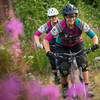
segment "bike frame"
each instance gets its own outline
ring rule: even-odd
[[[69,53],[71,54],[65,53],[56,53],[56,59],[59,58],[66,60],[65,61],[70,63],[71,65],[69,69],[70,76],[71,82],[71,83],[74,87],[75,90],[76,87],[75,83],[76,84],[78,83],[76,82],[83,84],[84,85],[83,88],[84,91],[83,92],[84,98],[82,97],[80,97],[80,100],[84,100],[85,97],[86,100],[86,92],[84,83],[83,79],[84,80],[83,78],[82,67],[78,67],[76,59],[77,57],[82,56],[79,54],[83,53],[81,54],[86,54],[90,52],[91,52],[91,48],[83,50],[82,50],[76,53]],[[73,92],[72,100],[78,100],[77,94],[76,91]],[[58,69],[57,67],[58,73],[60,73],[60,71]],[[64,57],[65,56],[67,57]]]
[[[83,89],[84,87],[83,91],[84,89],[83,93],[85,98],[86,98],[86,93],[85,86],[83,82],[84,79],[83,78],[82,67],[78,67],[77,63],[76,58],[75,56],[72,56],[70,61],[68,61],[72,64],[71,65],[69,69],[70,76],[71,82],[72,87],[73,85],[74,90],[76,90],[77,86],[76,87],[77,82],[78,84],[81,83],[84,85]],[[73,94],[72,98],[74,99],[72,100],[78,100],[78,95],[77,95],[76,91],[74,91]],[[80,97],[79,96],[80,100],[83,100],[82,97]]]

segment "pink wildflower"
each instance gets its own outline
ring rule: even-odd
[[[22,51],[21,52],[20,46],[20,42],[15,42],[17,43],[12,44],[10,48],[9,47],[8,51],[11,55],[13,52],[16,57],[20,55]]]
[[[56,85],[51,85],[47,86],[44,86],[42,89],[41,93],[41,97],[42,97],[46,98],[42,100],[45,100],[47,97],[47,100],[58,100],[59,96],[60,96],[60,92]]]
[[[21,80],[19,76],[13,75],[6,75],[5,77],[1,78],[0,83],[0,100],[21,100],[21,98],[20,97],[22,96],[24,89],[23,91],[24,87],[22,86],[24,86],[22,81]]]
[[[40,96],[42,85],[41,87],[41,83],[40,85],[39,82],[35,80],[30,80],[27,84],[27,92],[28,90],[27,94],[28,92],[27,96],[27,100],[41,100],[41,96]]]
[[[82,97],[85,93],[85,85],[81,83],[78,83],[73,85],[72,84],[71,88],[69,88],[68,92],[65,94],[69,97],[72,98],[74,94],[77,96],[78,96]]]
[[[5,26],[5,31],[6,35],[8,32],[12,38],[17,37],[18,37],[19,34],[23,34],[24,30],[23,32],[23,25],[19,19],[15,18],[11,18],[10,21],[7,22]]]

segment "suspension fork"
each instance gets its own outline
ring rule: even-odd
[[[78,67],[75,56],[72,61],[70,69],[71,81],[73,81],[73,78],[79,78],[79,82],[80,81],[83,83],[84,80],[82,71],[82,67],[80,67],[82,66]]]
[[[77,77],[78,78],[77,76],[78,72],[77,68],[78,70],[77,64],[75,56],[73,59],[72,57],[71,65],[69,69],[71,79],[71,83],[75,83]]]
[[[83,76],[82,67],[77,68],[79,69],[79,73],[80,73],[79,77],[81,82],[83,83],[84,79]]]
[[[78,67],[76,60],[76,59],[75,57],[72,61],[70,69],[71,81],[71,82],[74,86],[74,89],[75,87],[76,89],[75,84],[78,80],[80,82],[84,85],[83,89],[84,87],[84,96],[86,99],[86,89],[85,88],[83,75],[82,71],[82,67]],[[74,92],[73,97],[74,100],[77,100],[76,92]]]
[[[74,90],[73,97],[72,96],[73,100],[77,100],[76,88],[75,84],[77,80],[77,75],[78,77],[77,72],[77,66],[76,59],[74,58],[71,63],[70,71],[71,83],[73,86]]]
[[[84,90],[84,97],[87,98],[86,90],[84,82],[83,74],[81,65],[79,68],[80,76],[80,80],[84,87],[83,86]]]
[[[75,83],[80,82],[80,77],[82,77],[82,69],[80,68],[78,69],[78,66],[76,61],[76,58],[75,57],[74,58],[73,57],[71,62],[71,67],[70,67],[70,77],[71,77],[71,83],[72,83],[74,90],[73,97],[72,98],[73,98],[73,100],[78,100],[77,94],[76,94],[76,86],[75,86]],[[80,76],[81,75],[81,76]],[[82,79],[83,79],[83,78]]]
[[[57,76],[60,80],[60,73],[59,66],[57,64],[57,57],[56,60],[56,66],[57,72]]]

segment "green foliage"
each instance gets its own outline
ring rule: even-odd
[[[0,44],[0,75],[6,73],[8,73],[10,70],[11,65],[12,63],[11,64],[12,61],[7,51],[7,46],[5,45]]]
[[[61,18],[62,17],[62,13],[61,15],[62,10],[61,8],[67,3],[70,1],[62,0],[57,0],[59,1],[55,0],[41,0],[43,1],[39,0],[23,0],[25,1],[21,0],[23,1],[17,0],[15,0],[14,3],[14,7],[16,11],[17,15],[19,15],[20,18],[24,24],[25,34],[28,40],[29,38],[30,40],[31,35],[36,31],[38,27],[34,21],[30,20],[28,20],[28,17],[30,17],[36,20],[39,20],[37,21],[41,24],[45,23],[48,19],[47,15],[46,14],[48,9],[52,7],[54,7],[58,9],[60,13]]]
[[[100,28],[99,30],[100,24],[99,17],[100,17],[98,9],[99,8],[95,9],[91,4],[91,6],[86,4],[86,3],[80,1],[78,4],[79,10],[79,17],[87,23],[89,24],[91,29],[97,34],[98,38],[100,37]],[[99,56],[100,49],[96,50],[95,52],[91,53],[88,55],[87,54],[88,61],[90,65],[93,65],[93,60],[94,62],[95,57]],[[83,35],[82,34],[85,43],[83,44],[85,44],[85,48],[91,47],[93,43],[91,39],[89,39],[89,38],[84,32]],[[100,43],[100,38],[99,41]]]
[[[4,23],[0,25],[0,38],[5,35],[3,34],[4,32],[4,26],[5,24]]]
[[[60,18],[63,19],[62,12],[62,8],[65,4],[70,3],[74,4],[78,7],[79,11],[79,18],[81,19],[90,25],[91,28],[96,32],[98,37],[100,37],[100,10],[100,0],[92,0],[92,4],[90,4],[90,0],[41,0],[14,0],[14,8],[18,16],[24,24],[24,30],[26,37],[26,41],[25,39],[22,43],[23,54],[25,62],[29,64],[30,66],[30,70],[38,70],[42,71],[43,70],[49,66],[50,66],[48,59],[45,55],[45,51],[44,50],[36,49],[36,47],[33,47],[33,50],[32,48],[30,44],[29,45],[29,41],[32,37],[33,39],[32,35],[38,28],[39,27],[34,20],[30,20],[27,18],[31,17],[31,18],[36,20],[40,25],[44,24],[48,19],[47,15],[46,14],[48,9],[52,7],[54,7],[58,9],[60,14],[59,15]],[[92,43],[92,41],[84,32],[83,34],[83,38],[85,42],[85,48],[90,47],[91,47]],[[92,53],[87,56],[88,58],[89,63],[91,64],[95,57],[99,55],[100,50],[99,48],[96,52]],[[33,56],[33,58],[29,58],[29,56]],[[95,6],[96,5],[98,6]],[[99,40],[100,42],[100,39]]]
[[[22,41],[22,45],[23,57],[26,63],[30,66],[29,71],[31,72],[35,70],[36,71],[37,70],[41,72],[46,70],[45,69],[49,67],[50,65],[48,61],[48,59],[45,54],[45,51],[40,49],[38,49],[34,46],[31,45],[31,41],[25,42],[27,41]]]

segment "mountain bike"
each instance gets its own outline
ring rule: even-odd
[[[67,93],[66,94],[69,99],[67,100],[86,100],[87,98],[87,93],[86,95],[87,92],[85,88],[84,80],[82,72],[82,67],[78,66],[76,60],[76,58],[80,58],[80,56],[87,54],[91,52],[92,52],[91,48],[87,48],[89,49],[81,50],[79,52],[73,53],[72,52],[68,53],[55,53],[54,55],[56,58],[57,60],[59,58],[63,60],[64,61],[65,61],[70,64],[69,68],[68,69],[68,71],[64,70],[64,73],[69,73],[71,82],[71,85]],[[58,73],[60,73],[59,69],[57,68]],[[69,67],[67,66],[66,66],[65,67]]]

